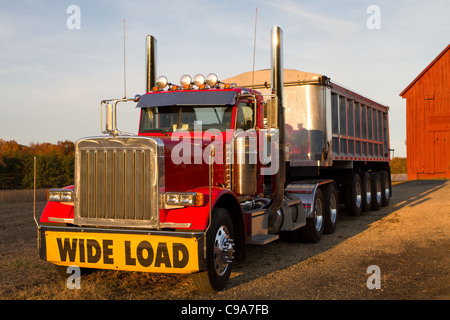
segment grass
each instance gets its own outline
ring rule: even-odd
[[[33,200],[34,194],[33,190],[0,190],[0,203],[24,202],[32,202]],[[37,201],[46,201],[47,197],[47,189],[37,189],[36,191],[36,195]]]

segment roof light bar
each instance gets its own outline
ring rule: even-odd
[[[184,74],[180,79],[180,85],[175,85],[169,82],[165,76],[160,76],[156,79],[154,88],[152,88],[154,92],[162,91],[168,86],[169,86],[168,90],[173,91],[183,89],[187,90],[192,89],[194,85],[199,89],[216,88],[220,88],[221,84],[226,89],[232,88],[236,87],[236,84],[226,83],[221,82],[218,77],[215,73],[209,73],[206,77],[201,74],[195,75],[193,79],[189,74]]]

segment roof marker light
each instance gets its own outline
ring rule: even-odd
[[[204,86],[205,82],[205,78],[202,74],[198,74],[194,76],[193,80],[193,84],[198,87]]]
[[[166,77],[164,76],[159,76],[156,80],[156,87],[160,88],[158,89],[163,89],[168,85],[168,81]]]
[[[192,83],[192,79],[189,75],[185,74],[180,78],[180,82],[181,86],[185,89],[189,89],[190,88]]]
[[[212,87],[216,86],[219,82],[217,75],[213,73],[211,73],[206,76],[206,84],[211,87]]]

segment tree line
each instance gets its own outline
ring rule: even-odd
[[[390,164],[391,170],[391,174],[406,174],[407,172],[407,159],[405,158],[397,157],[393,157]]]
[[[15,140],[7,141],[0,139],[0,189],[32,189],[34,184],[34,158],[36,155],[37,163],[37,175],[36,184],[37,188],[60,188],[74,183],[74,143],[70,141],[59,141],[55,144],[49,143],[32,143],[28,146],[20,145]]]

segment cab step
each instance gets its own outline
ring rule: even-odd
[[[244,213],[251,215],[252,227],[252,235],[248,240],[248,244],[259,245],[265,245],[280,238],[279,235],[271,234],[268,233],[268,227],[267,218],[268,220],[267,210],[261,209],[254,209],[256,210],[251,210]]]
[[[259,245],[265,245],[278,239],[279,239],[279,235],[271,234],[261,234],[253,236],[249,241],[248,239],[248,244]]]

